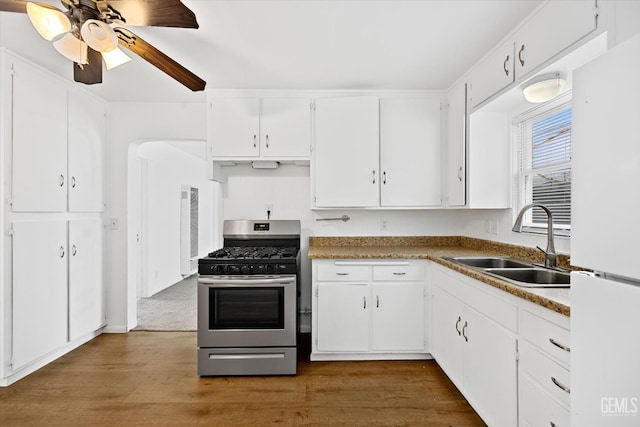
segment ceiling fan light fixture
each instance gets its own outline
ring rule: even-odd
[[[67,58],[78,64],[88,64],[87,53],[87,44],[75,37],[72,33],[68,33],[52,43],[57,51]]]
[[[128,62],[131,61],[131,58],[123,52],[120,48],[116,46],[115,48],[109,51],[105,52],[101,52],[107,71]]]
[[[71,23],[68,17],[58,9],[53,6],[43,3],[27,2],[26,7],[28,16],[33,26],[43,38],[49,41],[67,32],[71,29]]]
[[[522,90],[525,100],[531,103],[543,103],[555,98],[561,93],[565,86],[566,82],[565,76],[559,72],[553,72],[537,76],[528,81],[522,86]]]
[[[106,52],[116,49],[118,44],[117,36],[114,30],[107,24],[101,21],[93,19],[89,19],[82,24],[81,31],[81,35],[86,44],[91,48],[99,52]]]

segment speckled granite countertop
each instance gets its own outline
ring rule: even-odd
[[[406,237],[309,237],[308,257],[314,259],[426,259],[440,264],[499,289],[567,316],[570,316],[569,288],[524,288],[484,274],[477,270],[454,263],[443,258],[455,256],[507,256],[540,263],[544,262],[544,255],[537,249],[490,241],[460,236],[410,236]],[[567,255],[558,254],[558,266],[570,268]]]

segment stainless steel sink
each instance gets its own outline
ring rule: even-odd
[[[529,287],[570,287],[570,274],[566,272],[562,272],[544,268],[532,267],[534,268],[491,268],[483,270],[488,274],[494,275],[520,286]]]
[[[554,270],[550,268],[540,267],[530,262],[513,258],[496,256],[488,257],[460,256],[458,257],[444,257],[444,259],[469,267],[476,269],[484,273],[522,287],[557,287],[566,288],[570,287],[570,274],[567,272]]]
[[[506,257],[445,257],[445,259],[468,266],[485,269],[490,268],[528,268],[533,266],[532,263],[526,263],[528,262]]]

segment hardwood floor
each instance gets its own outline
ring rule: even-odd
[[[146,332],[136,331],[128,334],[104,334],[31,375],[6,388],[0,388],[0,424],[5,427],[43,425],[85,426],[204,425],[226,426],[286,424],[292,425],[443,426],[481,426],[485,425],[434,361],[312,362],[301,356],[297,376],[271,377],[198,377],[196,371],[196,336],[194,332]]]

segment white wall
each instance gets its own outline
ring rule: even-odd
[[[128,266],[128,246],[135,246],[135,234],[128,230],[127,224],[128,202],[127,198],[128,168],[127,168],[129,145],[136,142],[154,140],[178,140],[185,139],[206,140],[206,107],[204,103],[109,103],[108,108],[108,135],[106,149],[108,163],[107,174],[108,183],[107,204],[107,218],[118,220],[119,226],[117,230],[109,230],[107,237],[106,265],[107,311],[108,331],[123,332],[136,326],[136,286],[128,286],[128,282],[135,283],[136,272]]]
[[[146,284],[140,297],[148,297],[182,280],[180,261],[180,251],[181,185],[187,185],[198,188],[198,257],[204,256],[213,249],[213,231],[214,182],[207,180],[204,156],[206,152],[206,141],[179,141],[175,142],[149,142],[142,144],[137,151],[140,157],[147,159],[146,194],[141,195],[146,198],[146,215],[142,218],[146,223],[144,238],[146,257]],[[178,148],[181,145],[202,149],[192,154]]]

